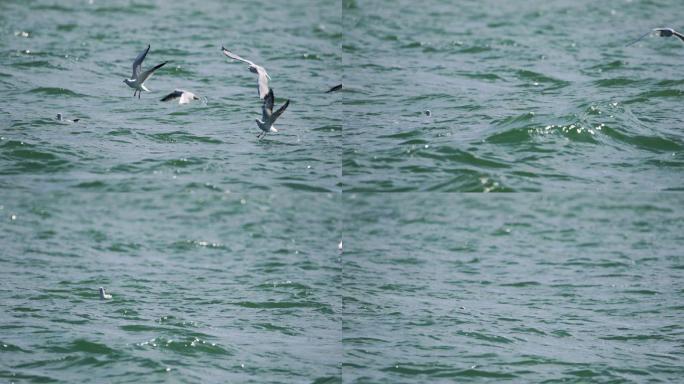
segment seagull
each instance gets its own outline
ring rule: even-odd
[[[72,120],[66,119],[64,119],[61,113],[58,113],[56,117],[58,121],[62,121],[70,123],[74,123],[79,121],[81,119],[77,118]]]
[[[285,110],[288,106],[290,101],[288,99],[284,105],[279,108],[276,112],[273,112],[274,100],[274,94],[272,89],[270,89],[264,100],[262,108],[262,120],[256,119],[256,123],[263,132],[256,136],[260,139],[264,137],[268,132],[277,132],[279,131],[272,125],[277,119]]]
[[[654,33],[658,36],[665,37],[670,37],[674,35],[684,42],[684,35],[678,32],[671,28],[656,28],[641,36],[637,39],[626,45],[630,46],[641,40],[650,34]]]
[[[104,288],[102,287],[100,287],[99,290],[101,300],[105,300],[112,299],[112,295],[106,293]]]
[[[144,86],[144,82],[158,69],[165,65],[168,62],[164,62],[152,68],[142,72],[142,63],[150,49],[150,45],[148,44],[147,48],[138,55],[133,63],[132,79],[125,79],[124,82],[130,87],[135,89],[133,97],[135,97],[136,91],[138,94],[138,98],[140,98],[141,91],[149,92],[149,90]]]
[[[177,89],[160,99],[165,102],[176,99],[179,99],[178,104],[185,104],[189,103],[194,100],[199,100],[199,98],[194,94],[190,92],[181,89]]]
[[[241,61],[249,64],[249,70],[253,73],[258,74],[258,93],[260,99],[264,99],[267,95],[269,91],[268,81],[271,79],[264,67],[257,65],[251,61],[245,59],[231,52],[222,46],[222,52],[227,56],[232,59]]]
[[[324,93],[329,93],[341,90],[343,85],[342,84],[338,84],[338,85],[332,87],[327,91]]]

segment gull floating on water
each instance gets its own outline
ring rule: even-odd
[[[630,46],[641,40],[647,36],[654,33],[658,36],[667,37],[675,36],[684,42],[684,35],[678,32],[671,28],[656,28],[641,36],[637,39],[626,45]]]
[[[232,59],[241,61],[246,63],[249,65],[249,69],[252,73],[256,73],[258,76],[258,93],[260,99],[264,99],[269,91],[268,81],[271,79],[264,67],[257,65],[251,61],[245,59],[231,52],[222,46],[222,52],[228,57]]]
[[[256,136],[260,139],[264,137],[268,132],[279,132],[273,125],[278,118],[285,110],[288,106],[291,100],[287,100],[284,105],[280,107],[277,111],[273,112],[274,102],[274,94],[272,89],[270,89],[264,100],[262,107],[262,120],[256,119],[256,123],[263,132]]]
[[[135,97],[136,91],[138,94],[138,98],[140,98],[141,91],[149,92],[149,90],[144,86],[144,82],[158,69],[165,65],[168,62],[164,62],[152,68],[142,72],[142,63],[150,49],[150,45],[148,44],[147,48],[140,53],[136,58],[133,63],[132,79],[125,79],[124,82],[130,87],[135,89],[133,96]]]
[[[105,300],[112,299],[112,295],[106,293],[104,288],[102,287],[100,287],[99,290],[101,300]]]
[[[58,113],[56,117],[58,121],[61,121],[70,123],[75,122],[77,122],[81,119],[77,118],[72,120],[66,119],[64,119],[61,113]]]
[[[161,101],[168,101],[178,99],[178,104],[185,104],[189,103],[193,100],[199,100],[199,98],[194,94],[190,92],[181,89],[177,89],[162,98]]]
[[[329,93],[341,90],[343,85],[344,84],[339,84],[337,85],[332,87],[327,91],[324,93]]]

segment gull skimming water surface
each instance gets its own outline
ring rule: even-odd
[[[641,40],[647,36],[653,34],[663,37],[668,37],[675,36],[684,42],[684,35],[678,32],[671,28],[656,28],[641,36],[637,39],[626,45],[630,46]]]
[[[189,103],[193,100],[199,100],[199,98],[193,93],[181,89],[177,89],[162,98],[161,101],[168,101],[178,99],[178,104],[185,104]]]
[[[270,89],[266,96],[263,103],[262,110],[262,120],[256,119],[256,123],[263,132],[256,136],[260,139],[264,137],[268,132],[279,132],[273,125],[278,118],[285,110],[289,105],[290,101],[288,99],[284,105],[280,107],[277,111],[273,112],[274,102],[274,94],[272,89]]]

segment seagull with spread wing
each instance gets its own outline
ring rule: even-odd
[[[124,82],[126,84],[130,87],[135,89],[133,96],[134,98],[137,91],[138,95],[139,99],[142,91],[150,92],[144,85],[144,82],[157,70],[166,64],[168,62],[164,62],[154,67],[143,72],[142,69],[142,63],[150,49],[150,45],[148,44],[147,48],[140,53],[136,58],[133,63],[132,79],[125,79]]]
[[[173,100],[178,99],[178,104],[187,104],[194,100],[201,100],[195,94],[181,89],[177,89],[160,99],[165,102]]]
[[[279,132],[273,125],[278,118],[286,109],[291,101],[287,100],[284,105],[280,107],[277,111],[273,112],[274,102],[274,94],[272,89],[269,89],[269,91],[264,99],[262,110],[262,120],[256,119],[256,123],[263,132],[256,136],[260,139],[264,137],[268,132]]]
[[[269,92],[269,88],[268,81],[271,79],[264,67],[258,65],[249,60],[247,60],[231,52],[222,46],[222,52],[228,57],[234,60],[241,61],[249,65],[249,69],[252,73],[256,73],[258,76],[258,93],[260,99],[264,99]]]
[[[656,28],[641,36],[637,39],[626,45],[628,46],[632,45],[649,35],[654,34],[657,36],[666,37],[676,36],[677,37],[684,42],[684,35],[678,32],[671,28]]]

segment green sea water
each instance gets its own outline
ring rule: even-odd
[[[0,382],[326,383],[523,382],[574,383],[670,383],[684,378],[684,290],[682,165],[684,81],[678,68],[684,57],[684,44],[676,39],[649,37],[628,48],[625,44],[656,26],[683,28],[684,8],[676,1],[421,1],[358,0],[282,1],[8,0],[0,2],[0,313]],[[221,54],[221,45],[268,68],[277,103],[292,102],[277,124],[279,132],[258,141],[255,120],[262,115],[254,74]],[[145,85],[152,91],[136,98],[122,80],[130,75],[132,59],[149,43],[145,67],[168,61]],[[176,87],[193,91],[203,100],[183,106],[158,100]],[[114,298],[99,300],[101,286]],[[78,123],[56,121],[57,112]],[[323,93],[341,82],[341,92]]]
[[[343,265],[343,377],[346,382],[487,382],[618,383],[679,382],[684,375],[684,328],[680,320],[684,315],[684,258],[681,253],[684,197],[677,194],[604,195],[586,194],[542,195],[538,194],[484,195],[406,193],[351,196],[345,205],[347,222],[363,231],[345,231],[356,241],[345,250]]]
[[[683,5],[677,1],[499,1],[365,1],[344,0],[342,18],[345,32],[342,46],[345,81],[351,85],[343,101],[345,113],[343,159],[344,189],[348,191],[447,191],[451,192],[600,190],[610,192],[623,189],[658,191],[683,189],[682,169],[684,80],[680,68],[684,58],[684,48],[680,40],[651,37],[627,48],[626,44],[657,26],[680,26],[684,17]]]

